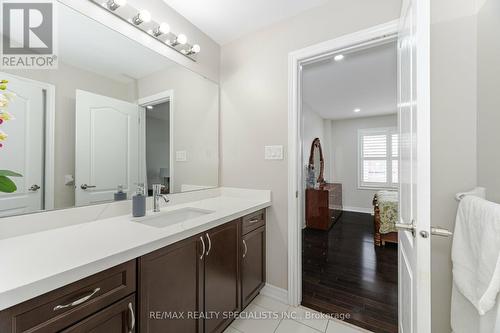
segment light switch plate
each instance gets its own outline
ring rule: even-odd
[[[185,151],[176,151],[176,161],[179,162],[183,162],[187,161],[187,152]]]
[[[283,160],[284,156],[283,155],[283,146],[281,145],[274,145],[270,146],[265,146],[265,160]]]

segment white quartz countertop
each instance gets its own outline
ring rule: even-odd
[[[230,221],[271,205],[270,191],[250,191],[244,195],[237,195],[235,190],[227,192],[221,191],[219,195],[195,201],[166,205],[160,213],[187,207],[196,208],[213,211],[212,213],[191,219],[163,228],[158,228],[134,222],[129,214],[31,233],[9,238],[0,239],[0,310],[2,310],[122,263]]]

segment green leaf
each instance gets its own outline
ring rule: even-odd
[[[0,170],[0,176],[18,177],[22,177],[22,175],[18,173],[8,170]]]
[[[8,193],[12,193],[16,191],[17,189],[17,188],[14,182],[9,178],[5,176],[0,176],[0,192]]]

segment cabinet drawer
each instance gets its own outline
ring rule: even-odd
[[[136,286],[136,261],[132,260],[68,285],[45,294],[0,312],[0,332],[18,333],[25,332],[36,333],[55,332],[68,327],[130,294],[135,292]]]
[[[60,333],[102,333],[123,332],[132,333],[136,332],[135,293],[122,300],[104,309],[63,331]]]
[[[242,234],[244,235],[251,231],[252,231],[264,225],[265,225],[265,210],[261,210],[256,212],[255,212],[245,216],[242,219]]]

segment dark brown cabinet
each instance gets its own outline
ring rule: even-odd
[[[83,320],[71,327],[61,332],[62,333],[132,333],[136,332],[135,303],[135,295],[132,295],[114,304]]]
[[[265,285],[265,210],[261,210],[160,249],[40,296],[0,312],[0,333],[56,333],[161,333],[165,332],[186,333],[222,333],[232,322],[235,314],[246,307]]]
[[[266,273],[265,268],[266,262],[265,243],[266,245],[265,226],[265,210],[247,216],[243,218],[242,227],[243,231],[242,240],[241,263],[241,300],[243,309],[256,297],[265,284],[265,277]]]
[[[308,228],[323,230],[329,230],[336,221],[338,220],[342,213],[343,208],[342,197],[342,184],[338,183],[325,183],[320,185],[318,189],[310,188],[306,189],[306,205],[305,209],[306,217],[306,224]]]
[[[204,259],[205,263],[205,304],[204,311],[207,313],[216,313],[220,315],[204,320],[205,333],[210,333],[223,332],[226,327],[231,323],[232,317],[223,314],[233,313],[239,311],[240,307],[239,296],[239,274],[238,270],[239,264],[239,220],[222,225],[204,234],[207,241],[207,251]]]
[[[135,295],[136,287],[136,260],[132,260],[55,290],[42,295],[0,312],[0,333],[19,333],[23,332],[38,333],[48,333],[59,332],[77,323],[95,313],[102,311],[121,299],[129,295]]]
[[[226,313],[235,312],[240,309],[239,296],[239,263],[238,259],[239,247],[239,219],[212,229],[204,233],[179,242],[139,258],[139,306],[140,328],[142,333],[170,332],[189,333],[201,332],[210,333],[222,332],[231,323],[231,317],[222,315]]]
[[[204,253],[201,247],[201,236],[195,236],[148,254],[139,258],[139,304],[140,332],[148,333],[165,332],[184,332],[188,333],[203,332],[202,322],[193,316],[188,319],[188,313],[198,313],[203,311],[203,275]]]
[[[243,309],[256,297],[265,284],[265,227],[261,227],[247,234],[242,237],[243,251],[241,263],[241,283],[242,305]]]

